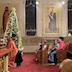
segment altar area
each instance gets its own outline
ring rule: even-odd
[[[9,50],[5,47],[7,46],[0,46],[0,72],[8,72],[8,54],[12,51],[14,50]]]

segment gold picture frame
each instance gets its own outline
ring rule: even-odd
[[[47,34],[59,33],[60,31],[60,8],[57,6],[46,6],[48,7],[44,7],[44,33]]]

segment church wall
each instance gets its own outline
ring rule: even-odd
[[[19,23],[19,28],[22,36],[24,36],[24,30],[25,32],[24,27],[24,3],[23,2],[25,1],[21,0],[0,0],[0,6],[1,4],[0,8],[1,7],[0,9],[1,9],[5,10],[4,9],[4,7],[7,6],[11,9],[11,7],[15,7],[16,9],[17,14]],[[1,31],[2,26],[2,22],[0,21],[0,29]],[[1,12],[1,10],[0,11],[0,13],[2,13],[3,15],[3,11]],[[2,16],[1,18],[0,20],[1,20],[2,20]],[[0,15],[3,16],[1,14]],[[0,33],[1,33],[2,32],[0,32]]]
[[[68,15],[67,10],[68,12],[67,5],[64,5],[62,8],[61,12],[62,16],[62,26],[61,24],[62,30],[62,36],[64,36],[64,37],[68,35]]]
[[[36,37],[54,37],[65,36],[63,37],[67,36],[67,4],[63,5],[62,6],[59,0],[38,0],[39,4],[37,6],[37,32]],[[50,6],[51,5],[55,5],[60,6],[60,33],[58,34],[47,34],[49,33],[45,34],[44,31],[44,6]],[[12,6],[16,7],[17,10],[17,14],[19,22],[19,27],[21,34],[22,37],[26,36],[25,35],[25,0],[24,1],[22,0],[0,0],[0,4],[4,4],[4,3],[8,5],[12,4],[10,5],[12,5],[11,8]],[[29,46],[28,47],[28,43],[26,47],[26,45],[24,46],[25,50],[24,48],[25,51],[23,52],[33,52],[37,49],[35,48],[38,48],[37,44],[38,46],[38,42],[36,45],[31,44],[33,45]],[[2,28],[2,24],[0,22],[0,28]]]
[[[67,29],[68,31],[67,26],[68,26],[67,19],[67,3],[64,5],[61,4],[60,0],[44,0],[46,1],[42,0],[38,0],[39,4],[37,7],[37,34],[38,36],[49,37],[56,37],[63,36],[67,36]],[[44,7],[47,6],[48,7],[49,6],[53,6],[51,5],[55,6],[59,6],[60,10],[60,17],[59,15],[60,19],[60,30],[59,34],[53,33],[46,33],[48,34],[44,33]],[[41,30],[41,28],[42,28],[42,29]]]
[[[46,37],[53,37],[56,36],[54,37],[63,36],[67,36],[67,4],[63,5],[61,5],[60,0],[44,0],[46,1],[42,0],[38,0],[39,4],[37,6],[37,32],[36,36],[43,37],[41,36]],[[60,18],[61,16],[60,21],[61,21],[60,24],[60,33],[58,34],[51,34],[51,35],[47,33],[46,35],[43,31],[44,29],[44,7],[47,6],[52,6],[50,5],[55,5],[60,6]],[[19,21],[19,26],[21,33],[22,37],[25,36],[25,0],[24,1],[22,0],[11,0],[13,1],[9,0],[0,0],[0,4],[2,4],[6,3],[7,5],[11,5],[10,4],[16,7],[17,9],[17,13]],[[2,24],[0,22],[0,28],[2,28]],[[0,15],[1,17],[1,13]],[[4,7],[4,6],[3,5],[3,7]]]

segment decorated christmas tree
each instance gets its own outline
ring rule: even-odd
[[[4,34],[4,39],[6,43],[7,41],[7,40],[11,38],[12,34],[16,34],[16,38],[15,43],[17,47],[17,48],[21,48],[22,44],[22,41],[19,29],[18,25],[18,21],[16,13],[16,10],[13,6],[10,14],[9,17],[7,24],[6,30]]]

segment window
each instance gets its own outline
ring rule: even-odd
[[[26,19],[25,24],[26,35],[28,36],[32,36],[36,35],[36,0],[26,0],[25,11],[25,16],[26,14],[25,19]]]
[[[68,0],[68,32],[72,34],[72,0]]]

